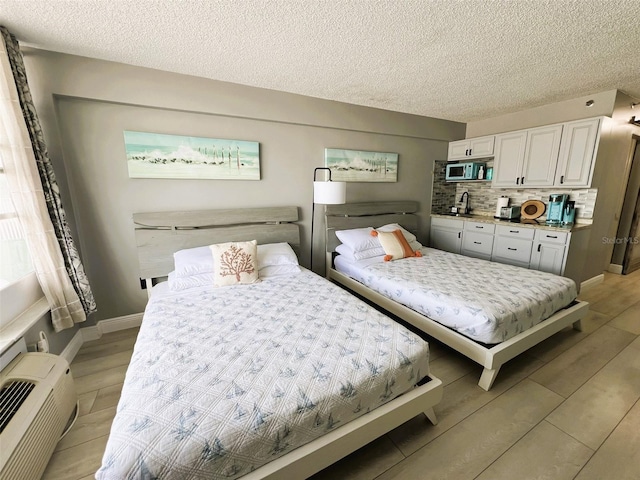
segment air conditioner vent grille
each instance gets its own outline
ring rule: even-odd
[[[11,419],[17,412],[20,407],[34,388],[35,384],[31,382],[23,381],[12,381],[2,386],[0,394],[0,433],[3,431]]]

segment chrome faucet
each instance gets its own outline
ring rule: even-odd
[[[464,210],[464,214],[470,214],[471,208],[470,210],[469,203],[469,195],[468,191],[465,191],[462,195],[460,201],[461,204],[464,200],[466,194],[466,202]]]

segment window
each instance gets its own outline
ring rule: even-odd
[[[0,289],[4,289],[8,285],[17,281],[32,272],[34,268],[22,230],[14,208],[10,198],[6,175],[3,168],[1,155],[0,158]]]

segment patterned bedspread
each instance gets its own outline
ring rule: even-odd
[[[569,305],[577,297],[577,289],[573,280],[548,273],[477,259],[429,248],[422,248],[423,257],[405,259],[389,262],[373,262],[342,263],[336,259],[336,268],[379,293],[463,334],[476,341],[488,344],[500,343],[528,329],[549,317],[558,310]]]
[[[273,277],[256,284],[218,288],[199,288],[181,292],[171,292],[160,284],[148,304],[125,381],[101,467],[96,479],[226,479],[241,476],[387,402],[413,386],[428,373],[428,345],[416,335],[324,279],[306,270],[297,275]]]

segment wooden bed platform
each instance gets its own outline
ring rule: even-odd
[[[581,320],[588,311],[588,302],[577,301],[542,322],[506,341],[493,346],[485,346],[419,313],[380,294],[357,281],[333,269],[333,260],[335,248],[340,242],[335,235],[336,230],[367,227],[378,227],[390,223],[398,223],[408,230],[416,233],[419,218],[414,214],[418,209],[417,201],[395,202],[360,203],[326,206],[326,226],[327,274],[328,278],[340,284],[407,322],[483,366],[484,368],[478,384],[481,388],[487,391],[491,388],[502,365],[516,356],[570,325],[577,330],[581,330]]]
[[[283,207],[150,213],[137,213],[133,215],[141,278],[147,279],[147,285],[151,285],[152,279],[164,277],[173,269],[173,253],[177,250],[230,241],[257,240],[258,244],[287,242],[297,251],[300,241],[299,226],[295,223],[298,219],[298,208],[294,206]],[[248,480],[261,479],[306,478],[323,469],[423,412],[434,425],[438,422],[433,407],[441,400],[443,393],[442,381],[431,376],[426,381],[385,404],[270,462],[243,477]]]

